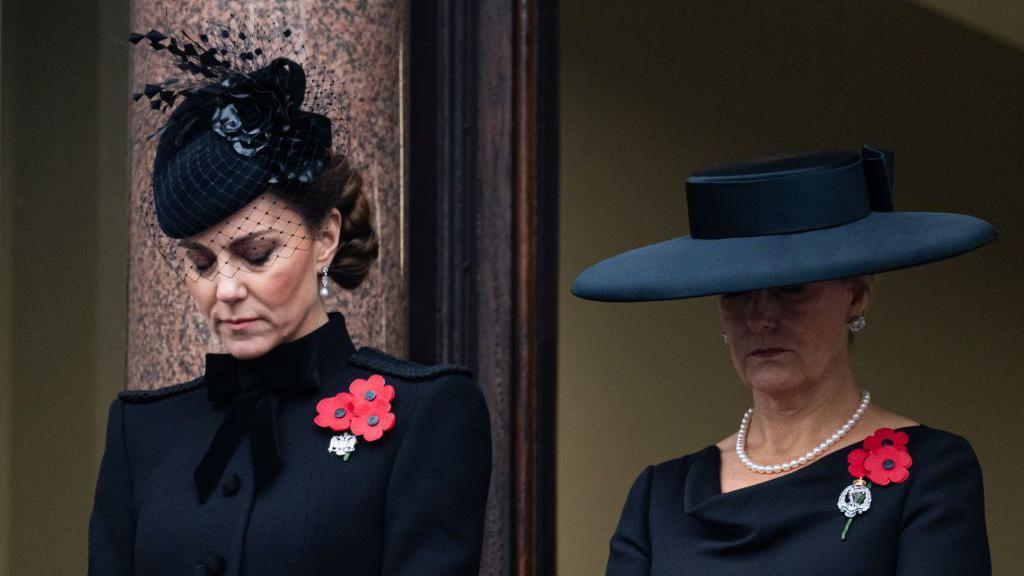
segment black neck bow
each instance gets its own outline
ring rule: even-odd
[[[203,458],[195,470],[194,476],[201,504],[205,502],[219,481],[243,436],[247,431],[251,442],[252,463],[257,490],[267,485],[273,478],[281,465],[276,425],[279,394],[298,394],[316,390],[319,386],[317,363],[318,342],[309,337],[280,345],[260,358],[249,360],[239,360],[228,354],[206,354],[206,381],[210,400],[220,405],[229,405],[227,413]]]

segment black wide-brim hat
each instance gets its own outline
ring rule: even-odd
[[[893,153],[865,146],[864,151],[829,151],[766,159],[696,173],[685,181],[691,235],[635,249],[602,261],[585,270],[573,283],[572,293],[581,298],[603,301],[651,301],[687,298],[851,277],[905,268],[956,256],[991,242],[995,237],[993,226],[984,220],[962,214],[892,211]]]

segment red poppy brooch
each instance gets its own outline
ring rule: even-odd
[[[316,406],[317,416],[313,419],[316,425],[342,434],[333,436],[327,449],[347,461],[350,455],[355,449],[359,437],[368,442],[376,441],[395,426],[396,417],[391,411],[391,403],[395,396],[395,389],[386,383],[382,375],[375,374],[364,380],[359,378],[351,382],[349,391],[321,399]]]
[[[891,483],[903,483],[909,476],[909,469],[912,464],[912,459],[907,450],[908,436],[905,432],[898,432],[888,428],[880,428],[864,440],[861,448],[855,449],[848,454],[848,471],[855,480],[843,490],[838,500],[838,507],[847,518],[840,538],[844,541],[854,517],[867,511],[870,507],[872,498],[871,487],[875,485],[885,486]]]

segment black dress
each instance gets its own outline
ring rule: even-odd
[[[124,392],[111,405],[106,443],[90,526],[89,567],[94,576],[378,574],[387,575],[477,575],[491,462],[489,420],[483,396],[462,367],[412,365],[367,348],[355,351],[340,314],[330,314],[328,323],[294,342],[283,344],[256,361],[239,361],[232,371],[210,361],[227,355],[209,355],[204,378],[157,392]],[[379,374],[396,391],[392,404],[395,426],[374,442],[360,440],[347,460],[327,450],[337,432],[313,424],[319,400],[349,390],[350,382]],[[196,466],[212,453],[220,464],[200,475],[213,483],[203,498]],[[216,446],[223,430],[243,431],[235,439]],[[238,378],[238,390],[222,385],[226,375]],[[302,386],[285,385],[292,375],[303,375]]]
[[[854,518],[845,541],[839,540],[846,518],[836,506],[840,493],[853,480],[847,469],[847,456],[858,444],[832,453],[795,472],[759,484],[722,494],[720,490],[720,451],[716,446],[646,469],[632,487],[618,527],[612,539],[608,576],[686,576],[690,575],[749,576],[772,574],[803,575],[941,576],[988,575],[991,571],[984,515],[981,471],[973,450],[964,438],[924,426],[902,428],[909,436],[907,450],[913,459],[908,480],[871,488],[873,499],[869,510]]]

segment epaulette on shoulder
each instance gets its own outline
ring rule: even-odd
[[[155,389],[135,390],[124,390],[118,393],[118,397],[127,403],[138,404],[151,402],[179,394],[202,387],[205,383],[205,378],[201,376],[193,380],[179,384]]]
[[[456,364],[424,365],[396,358],[379,350],[369,347],[363,347],[356,351],[349,360],[355,365],[389,375],[412,380],[419,380],[433,378],[444,375],[455,374],[472,376],[471,370],[466,367]]]

